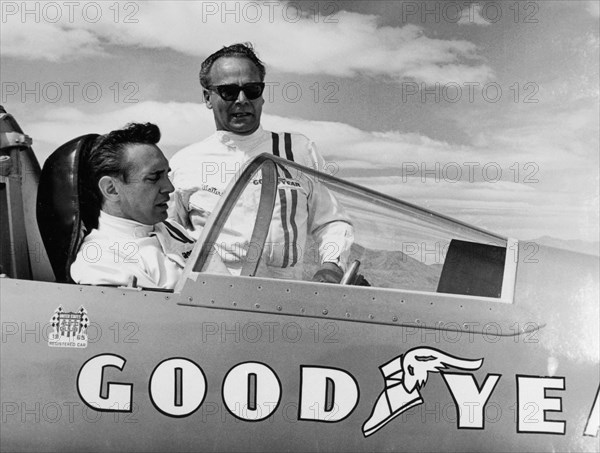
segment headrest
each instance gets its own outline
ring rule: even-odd
[[[61,146],[45,160],[41,174],[38,188],[37,205],[37,220],[41,235],[57,281],[62,282],[72,282],[70,275],[70,266],[75,257],[86,232],[97,225],[98,212],[90,204],[89,197],[81,197],[85,190],[84,183],[89,178],[82,164],[98,136],[97,134],[89,134],[74,139]]]

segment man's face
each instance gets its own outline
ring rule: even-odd
[[[119,196],[119,201],[122,217],[148,225],[152,225],[164,221],[167,217],[167,204],[170,195],[175,189],[168,178],[169,164],[162,152],[156,145],[144,144],[131,144],[124,149],[124,164],[128,170],[128,176],[125,182],[119,178],[115,178],[115,183]]]
[[[223,130],[242,135],[249,135],[258,129],[264,100],[261,96],[254,100],[248,100],[242,90],[235,101],[225,101],[215,91],[204,89],[204,98],[208,108],[213,110],[217,130]],[[252,61],[246,58],[232,57],[222,57],[214,62],[209,73],[209,79],[212,86],[231,84],[242,85],[254,82],[261,82],[259,71]]]

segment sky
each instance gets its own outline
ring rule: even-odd
[[[300,132],[311,138],[337,176],[509,237],[528,240],[543,237],[590,243],[590,252],[597,253],[599,230],[599,41],[600,1],[532,1],[512,2],[422,1],[122,1],[27,2],[2,0],[0,31],[1,103],[30,137],[41,163],[58,145],[85,133],[105,133],[131,122],[156,122],[163,133],[160,145],[167,156],[211,134],[215,127],[211,112],[203,105],[197,72],[203,59],[224,45],[250,41],[267,67],[263,126],[270,130]]]

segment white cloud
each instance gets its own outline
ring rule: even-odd
[[[600,17],[600,2],[597,0],[590,0],[586,2],[586,8],[587,10],[592,16],[597,18]]]
[[[26,132],[36,140],[41,139],[55,148],[73,138],[80,135],[92,133],[102,134],[122,127],[129,122],[151,122],[159,125],[162,135],[161,146],[181,147],[206,137],[214,130],[214,125],[211,112],[203,105],[199,104],[170,102],[164,103],[150,101],[137,104],[118,110],[101,113],[84,113],[76,108],[70,107],[53,109],[44,113],[42,117],[29,124],[20,123]]]
[[[89,30],[63,27],[48,23],[25,22],[17,23],[13,20],[0,26],[1,53],[3,57],[10,57],[56,61],[92,56],[107,56],[101,45],[99,37]]]
[[[65,6],[59,21],[50,22],[42,7],[38,22],[29,16],[23,17],[17,13],[6,16],[6,23],[2,24],[2,54],[27,59],[44,59],[52,61],[102,54],[108,55],[107,46],[113,45],[175,50],[192,56],[205,57],[223,45],[252,40],[264,61],[272,68],[298,74],[324,74],[333,76],[350,77],[362,74],[398,79],[409,77],[429,83],[476,81],[484,82],[492,78],[492,70],[480,59],[476,46],[469,41],[436,39],[425,36],[422,28],[410,23],[400,27],[379,26],[377,16],[340,11],[333,16],[311,16],[304,10],[300,16],[294,13],[293,3],[281,2],[188,2],[177,1],[133,3],[139,9],[128,19],[138,21],[131,23],[125,22],[125,11],[120,11],[119,21],[115,22],[115,9],[112,3],[100,3],[102,9],[100,20],[93,21],[77,8],[71,19]],[[260,16],[257,16],[256,4],[260,7]]]

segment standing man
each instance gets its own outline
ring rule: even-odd
[[[172,216],[197,237],[234,174],[245,162],[262,153],[271,153],[299,163],[310,168],[323,169],[324,160],[316,150],[314,143],[301,134],[277,133],[264,130],[260,123],[264,101],[262,94],[264,89],[265,67],[255,54],[250,44],[236,44],[223,48],[209,56],[201,65],[200,79],[207,108],[212,109],[217,130],[213,135],[178,152],[171,160],[171,176],[175,189]],[[263,255],[269,277],[301,279],[307,234],[312,236],[318,248],[319,269],[313,277],[315,281],[339,283],[346,268],[350,248],[353,242],[353,227],[344,209],[326,187],[316,179],[299,172],[293,175],[288,169],[283,169],[278,181],[278,193],[268,238]],[[228,235],[229,246],[219,252],[230,270],[240,269],[242,260],[248,249],[250,238],[247,232],[237,230]]]

